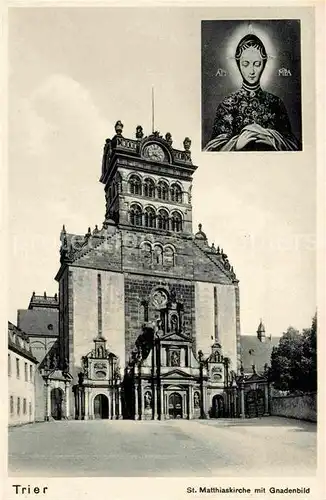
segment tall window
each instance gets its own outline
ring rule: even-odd
[[[152,255],[151,246],[150,244],[145,242],[144,244],[143,242],[141,249],[142,261],[143,261],[145,265],[147,265],[151,264],[152,260]]]
[[[154,246],[153,260],[155,264],[157,264],[161,265],[163,262],[163,251],[161,246],[157,245]]]
[[[142,194],[142,189],[141,182],[140,178],[136,175],[132,175],[129,179],[129,190],[131,194],[140,195]]]
[[[130,209],[130,221],[131,225],[136,226],[142,226],[142,211],[139,205],[132,205]]]
[[[25,381],[28,381],[28,366],[26,361],[24,364],[24,369]]]
[[[170,191],[171,199],[171,201],[182,203],[182,191],[179,185],[177,184],[172,184]]]
[[[174,250],[170,247],[165,247],[164,250],[164,265],[167,266],[174,266]]]
[[[158,184],[157,189],[157,194],[159,199],[166,200],[168,199],[168,185],[164,181],[160,181]]]
[[[16,358],[16,377],[19,378],[20,378],[20,362],[19,358]]]
[[[31,364],[29,368],[30,374],[30,382],[33,382],[33,367]]]
[[[27,413],[27,401],[25,397],[23,400],[23,414],[26,415]]]
[[[169,219],[167,211],[163,209],[159,210],[157,218],[157,225],[158,229],[168,230],[169,228]]]
[[[172,231],[178,232],[182,231],[182,219],[181,215],[177,212],[173,212],[171,216],[171,227]]]
[[[12,355],[8,354],[8,376],[11,376],[11,356]]]
[[[32,404],[33,403],[29,402],[29,416],[33,415],[32,414]]]
[[[144,221],[145,227],[154,228],[155,228],[155,212],[151,207],[147,207],[145,210],[144,217]]]
[[[20,415],[20,397],[17,397],[17,415]]]
[[[13,415],[14,413],[14,400],[13,396],[10,396],[10,414]]]
[[[144,188],[143,186],[144,192],[144,196],[152,198],[155,197],[155,185],[152,179],[145,179],[144,184]]]

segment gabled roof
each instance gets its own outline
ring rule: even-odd
[[[18,326],[23,330],[30,336],[49,336],[54,337],[58,336],[59,320],[59,312],[57,309],[53,309],[49,308],[45,309],[32,309],[24,310],[22,309],[18,310]]]
[[[260,341],[257,336],[251,335],[241,335],[240,339],[241,351],[241,357],[243,368],[245,373],[252,373],[252,365],[255,365],[256,371],[261,374],[264,370],[264,364],[270,365],[271,359],[271,355],[273,347],[278,345],[280,337],[271,337],[273,338],[266,337],[265,341]]]
[[[8,321],[8,348],[13,351],[19,354],[33,362],[38,363],[38,361],[33,355],[31,350],[30,341],[28,335],[19,328],[15,326],[15,325]]]

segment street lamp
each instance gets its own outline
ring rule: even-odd
[[[44,379],[46,391],[45,406],[45,421],[49,421],[49,415],[50,411],[49,404],[49,377],[51,372],[50,365],[50,361],[48,356],[46,356],[42,370],[41,374],[43,379]]]

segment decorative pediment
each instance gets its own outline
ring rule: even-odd
[[[183,342],[192,343],[192,341],[190,337],[184,333],[178,332],[180,333],[174,332],[170,332],[165,335],[161,337],[161,341],[172,341]]]
[[[173,369],[167,373],[161,374],[161,378],[176,378],[176,377],[180,378],[180,377],[185,379],[194,378],[196,378],[186,372],[180,369]]]

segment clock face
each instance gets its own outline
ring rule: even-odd
[[[159,161],[163,161],[165,157],[164,150],[157,144],[149,144],[144,150],[144,156],[152,160]]]

